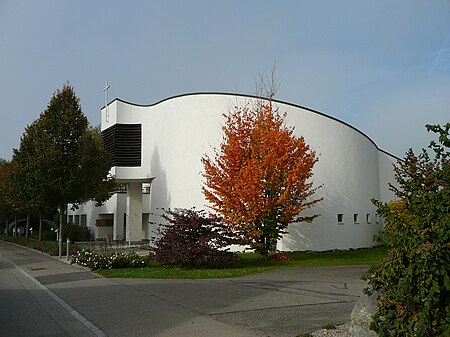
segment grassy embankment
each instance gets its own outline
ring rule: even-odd
[[[186,269],[175,267],[164,267],[155,262],[150,267],[139,269],[126,269],[96,270],[97,273],[106,277],[133,278],[155,278],[178,279],[196,279],[217,278],[240,277],[276,269],[299,268],[313,266],[363,265],[370,265],[378,262],[386,256],[386,249],[383,247],[374,247],[376,248],[339,251],[317,252],[305,252],[285,253],[295,261],[287,262],[283,262],[268,260],[256,254],[250,253],[241,254],[240,259],[232,266],[220,269]]]

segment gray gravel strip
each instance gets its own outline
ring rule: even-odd
[[[344,323],[346,324],[339,325],[334,329],[321,329],[311,333],[312,336],[317,337],[351,337],[351,334],[349,330],[350,326],[350,323]]]

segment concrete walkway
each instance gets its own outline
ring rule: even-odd
[[[79,266],[71,265],[37,252],[0,242],[0,259],[6,267],[8,261],[16,266],[42,286],[39,291],[50,296],[46,289],[62,301],[58,304],[62,311],[72,311],[93,325],[85,325],[87,331],[85,335],[130,336],[267,336],[290,337],[318,329],[328,323],[338,324],[350,321],[350,313],[365,284],[360,278],[367,271],[367,267],[356,266],[342,267],[321,267],[273,271],[241,278],[204,280],[105,279]],[[10,317],[9,326],[16,318],[18,323],[22,319],[16,309],[17,317]],[[7,315],[1,315],[0,326],[4,325]],[[5,303],[0,294],[0,302],[5,313]],[[22,336],[39,336],[30,333]],[[0,275],[0,286],[4,278]],[[3,273],[13,272],[6,269]]]

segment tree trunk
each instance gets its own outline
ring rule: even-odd
[[[43,240],[42,239],[42,214],[43,212],[41,207],[39,210],[39,241]]]
[[[6,237],[10,236],[9,235],[9,221],[8,216],[9,215],[5,214],[6,228]]]
[[[30,221],[30,213],[28,210],[27,214],[26,223],[25,234],[25,238],[27,241],[29,236],[28,233],[29,235]]]
[[[59,259],[63,258],[62,257],[62,241],[63,227],[64,211],[64,207],[62,204],[60,207],[59,232],[58,243]]]

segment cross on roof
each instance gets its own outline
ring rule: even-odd
[[[106,122],[109,123],[109,117],[108,100],[108,90],[110,87],[107,80],[106,79],[106,84],[104,89],[103,89],[105,93],[105,101],[106,117]]]

